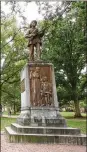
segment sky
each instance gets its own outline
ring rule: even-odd
[[[35,2],[31,2],[27,5],[26,6],[26,2],[17,2],[19,3],[21,7],[21,11],[25,10],[23,13],[23,15],[27,18],[27,22],[29,23],[33,20],[38,20],[36,21],[41,20],[43,19],[43,16],[42,15],[38,13],[38,7],[36,3]],[[5,11],[6,14],[10,13],[10,5],[5,5],[5,2],[2,2],[1,7],[2,11],[6,10]],[[17,21],[19,25],[21,21],[21,20],[17,15]]]
[[[36,21],[41,20],[43,19],[43,16],[42,15],[38,13],[38,8],[37,4],[33,1],[34,2],[29,2],[26,6],[26,2],[23,2],[21,1],[16,3],[19,4],[21,7],[21,11],[25,10],[24,14],[23,12],[23,17],[24,15],[27,19],[28,24],[29,23],[33,20],[38,20]],[[1,2],[1,8],[6,14],[10,12],[10,5],[8,5],[6,4],[5,6],[5,2]],[[50,5],[55,6],[55,5],[57,1],[53,1],[55,2],[50,2],[49,1]],[[20,24],[20,20],[17,15],[17,20],[19,25]],[[58,3],[61,4],[61,2]]]

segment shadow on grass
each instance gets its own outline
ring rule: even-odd
[[[72,116],[62,116],[66,119],[79,119],[83,120],[87,119],[87,116],[76,117]]]

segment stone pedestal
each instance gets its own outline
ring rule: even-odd
[[[59,111],[59,107],[57,98],[56,87],[54,71],[53,65],[49,63],[37,62],[35,63],[28,63],[23,69],[21,73],[21,112],[18,118],[16,123],[11,124],[11,127],[7,127],[5,128],[7,137],[10,143],[11,142],[23,142],[42,143],[56,143],[69,144],[86,145],[86,135],[82,135],[79,128],[71,128],[67,127],[65,119],[60,115]]]
[[[17,120],[17,123],[21,125],[25,125],[44,126],[57,126],[61,127],[66,126],[66,123],[64,118],[60,115],[59,110],[58,102],[57,98],[56,87],[54,71],[54,69],[53,65],[49,63],[38,62],[36,63],[30,63],[26,65],[23,69],[21,73],[21,113]]]

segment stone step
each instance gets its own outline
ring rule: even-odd
[[[7,136],[9,142],[20,143],[18,142],[22,143],[26,143],[24,142],[28,143],[26,142],[33,143],[56,143],[67,144],[82,145],[86,145],[86,135],[61,135],[55,134],[57,135],[51,134],[31,134],[25,133],[27,134],[23,133],[18,133],[14,131],[13,131],[11,127],[7,127],[5,128]]]
[[[11,126],[11,128],[15,131],[19,133],[24,133],[39,134],[61,134],[65,135],[65,134],[69,135],[69,134],[73,135],[77,135],[81,134],[80,131],[80,129],[76,128],[62,127],[45,127],[37,126],[39,127],[29,126],[22,126],[16,123],[12,123]]]
[[[64,118],[60,117],[56,118],[54,117],[50,118],[52,117],[46,118],[45,118],[38,116],[40,117],[35,117],[35,116],[32,118],[28,118],[27,115],[25,115],[21,114],[20,117],[17,118],[17,123],[20,125],[24,125],[22,126],[26,125],[25,126],[29,125],[27,126],[31,125],[42,126],[47,126],[48,127],[49,126],[56,127],[54,126],[59,127],[66,127],[66,120]],[[39,112],[40,114],[40,111]]]

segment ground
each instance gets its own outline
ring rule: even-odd
[[[4,132],[2,132],[1,135],[1,152],[86,152],[86,148],[85,146],[69,145],[64,145],[58,144],[60,145],[56,144],[40,144],[24,143],[9,143],[7,140]]]

